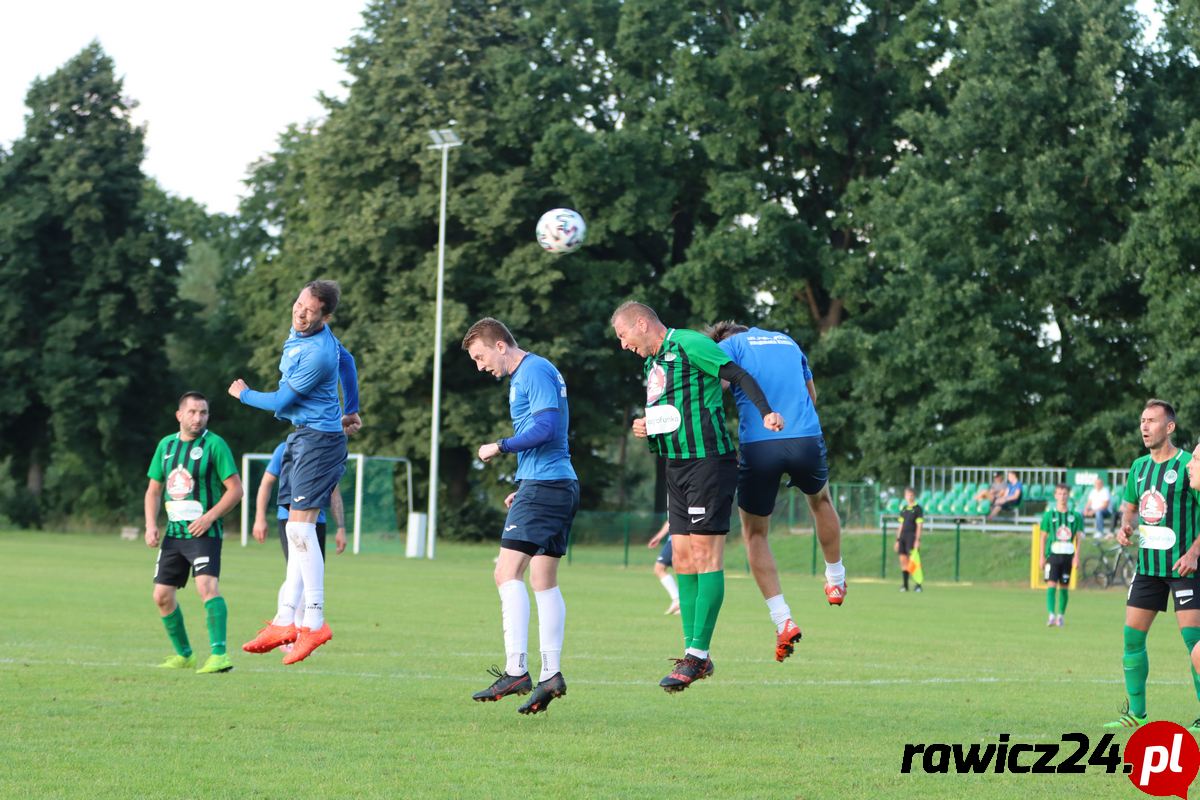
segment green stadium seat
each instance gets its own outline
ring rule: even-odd
[[[885,506],[885,512],[888,514],[896,514],[899,512],[902,502],[902,497],[892,497]]]

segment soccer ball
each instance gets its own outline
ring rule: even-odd
[[[575,251],[583,244],[586,233],[586,224],[580,214],[572,209],[557,208],[543,213],[536,226],[536,238],[541,247],[549,252],[557,254],[567,254]]]

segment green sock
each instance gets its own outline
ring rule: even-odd
[[[1181,633],[1187,647],[1189,655],[1189,660],[1192,651],[1200,641],[1200,627],[1185,627],[1181,629]],[[1200,674],[1199,676],[1193,666],[1191,672],[1195,691],[1199,700],[1200,698]]]
[[[181,608],[177,605],[175,610],[169,614],[161,618],[175,652],[179,655],[185,657],[191,656],[192,652],[185,627]]]
[[[205,602],[206,620],[210,640],[211,652],[215,655],[226,655],[227,604],[222,596],[217,596]]]
[[[1055,612],[1055,598],[1056,588],[1053,584],[1047,587],[1046,594],[1046,602],[1048,613],[1053,615]]]
[[[1059,602],[1058,613],[1060,616],[1064,614],[1068,604],[1069,596],[1068,587],[1064,586],[1059,587]]]
[[[1145,647],[1147,633],[1125,625],[1124,630],[1124,653],[1123,660],[1124,676],[1129,702],[1130,713],[1138,717],[1144,717],[1146,713],[1146,682],[1148,674],[1148,657]]]
[[[699,589],[696,607],[696,619],[692,647],[702,650],[709,650],[724,595],[724,570],[698,574]]]
[[[692,646],[694,631],[694,623],[699,583],[697,574],[677,573],[677,583],[679,592],[680,614],[682,622],[685,649]]]

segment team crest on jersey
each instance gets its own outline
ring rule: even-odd
[[[676,354],[672,353],[666,353],[663,358],[667,362],[673,362],[676,358]]]
[[[1178,478],[1178,474],[1176,470],[1172,469],[1166,472],[1163,477],[1164,484],[1170,485],[1174,484]]]
[[[182,466],[178,466],[169,473],[166,480],[166,493],[173,500],[181,500],[190,496],[194,488],[194,482],[191,473]]]
[[[1151,525],[1155,525],[1162,521],[1166,514],[1166,502],[1164,496],[1153,487],[1142,494],[1139,503],[1139,515],[1144,522]]]
[[[1056,538],[1061,541],[1068,541],[1072,539],[1073,535],[1069,527],[1065,525],[1061,525],[1056,532]]]
[[[191,448],[189,453],[189,457],[193,460],[198,460],[202,457],[203,453],[203,449],[198,446]]]
[[[661,365],[655,364],[651,369],[647,377],[647,405],[653,405],[663,394],[665,390],[666,380],[666,373]]]

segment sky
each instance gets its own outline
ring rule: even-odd
[[[324,116],[318,93],[344,97],[346,73],[335,58],[360,24],[366,0],[210,0],[203,3],[169,0],[43,0],[6,3],[0,31],[0,145],[7,149],[24,131],[25,95],[34,79],[48,76],[95,39],[113,60],[126,96],[138,102],[133,120],[146,126],[147,156],[142,168],[171,193],[199,201],[211,212],[235,213],[249,164],[274,149],[278,137],[289,125]]]
[[[0,29],[0,146],[7,148],[24,133],[25,95],[34,78],[47,76],[96,38],[114,62],[127,96],[138,102],[134,122],[146,125],[147,156],[142,168],[169,192],[202,202],[210,212],[235,213],[249,164],[273,150],[278,137],[288,126],[324,116],[316,97],[320,92],[344,98],[346,74],[336,59],[336,50],[350,41],[367,0],[208,0],[204,3],[167,0],[40,0],[7,3]],[[1138,11],[1151,19],[1151,33],[1158,28],[1153,0],[1135,0]]]

